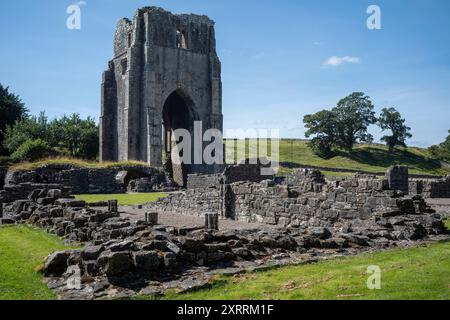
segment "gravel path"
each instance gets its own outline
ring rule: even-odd
[[[176,227],[202,227],[205,223],[204,218],[199,216],[194,216],[182,215],[174,213],[163,212],[159,214],[158,219],[160,225]],[[229,230],[249,230],[254,229],[270,231],[280,229],[274,226],[258,223],[252,223],[230,220],[220,220],[219,223],[220,230],[226,231]],[[145,212],[149,209],[139,209],[134,206],[122,206],[118,208],[122,217],[127,217],[133,220],[144,220],[145,216]]]
[[[450,215],[450,198],[444,198],[440,199],[428,199],[426,200],[429,205],[439,213],[442,214],[446,215],[448,218]]]
[[[194,216],[182,215],[174,213],[162,212],[158,217],[160,225],[176,227],[200,227],[204,226],[204,218],[199,216]],[[230,220],[220,220],[219,225],[221,230],[227,231],[228,230],[247,230],[251,229],[268,230],[266,231],[281,229],[278,227],[260,223],[252,223]],[[132,220],[145,220],[145,212],[149,210],[145,208],[140,209],[136,206],[121,206],[119,209],[121,216],[130,218]],[[450,216],[450,199],[427,199],[428,204],[439,213]],[[106,210],[106,207],[101,209]]]

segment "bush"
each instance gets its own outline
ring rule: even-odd
[[[325,159],[329,159],[333,157],[335,155],[333,151],[332,150],[332,144],[327,140],[322,138],[316,137],[311,140],[308,144],[313,153],[320,157]]]
[[[29,140],[20,145],[18,149],[12,154],[11,158],[15,161],[35,161],[43,158],[47,156],[51,150],[51,149],[47,142],[40,139],[33,140]]]

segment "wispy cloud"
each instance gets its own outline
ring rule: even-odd
[[[323,65],[326,67],[336,67],[345,64],[349,63],[350,64],[355,64],[360,63],[360,58],[358,57],[345,56],[341,57],[337,56],[334,56],[330,57],[325,61]]]
[[[266,53],[264,52],[259,52],[251,56],[251,59],[258,60],[266,57]]]

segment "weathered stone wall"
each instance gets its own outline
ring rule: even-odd
[[[409,177],[409,171],[407,166],[392,166],[387,170],[386,174],[386,178],[388,182],[389,188],[392,190],[398,190],[406,192],[408,192],[409,188],[409,183],[408,185]]]
[[[161,171],[145,166],[119,166],[111,168],[81,168],[70,165],[65,165],[53,164],[44,166],[31,170],[24,170],[12,169],[8,171],[5,180],[5,192],[2,194],[10,193],[19,195],[19,193],[30,193],[29,185],[42,184],[54,184],[67,189],[73,194],[107,194],[122,193],[126,191],[131,179],[149,178],[145,181],[141,181],[140,188],[142,189],[143,182],[146,182],[146,189],[151,191],[162,190],[171,187],[171,183]],[[118,178],[120,172],[127,173],[122,180]],[[18,198],[15,196],[4,196],[7,198]],[[21,186],[25,191],[20,191]]]
[[[410,194],[416,194],[421,195],[425,198],[450,198],[450,175],[442,179],[432,180],[414,180],[409,182]]]
[[[388,212],[402,212],[404,206],[410,205],[414,207],[414,201],[410,198],[395,198],[395,191],[385,189],[386,185],[385,181],[373,178],[360,177],[330,182],[315,182],[315,173],[311,180],[305,180],[296,185],[272,185],[264,182],[260,184],[250,183],[240,183],[232,184],[230,199],[225,206],[237,220],[253,222],[262,222],[270,224],[285,226],[322,226],[331,227],[348,222],[360,224],[366,220],[373,219],[378,215],[382,215]]]
[[[231,184],[237,182],[243,181],[254,182],[260,182],[264,180],[271,179],[273,176],[267,176],[262,174],[262,166],[259,164],[241,164],[237,165],[232,165],[226,167],[223,173],[224,180],[223,184]]]
[[[168,198],[151,206],[157,210],[175,212],[192,215],[203,215],[210,212],[219,213],[221,217],[250,222],[261,222],[275,225],[295,227],[342,227],[349,224],[363,227],[374,223],[376,219],[387,217],[428,212],[429,208],[420,196],[405,196],[403,192],[395,190],[390,190],[387,180],[371,176],[357,175],[351,178],[332,181],[327,181],[319,171],[301,169],[288,176],[283,185],[277,184],[272,180],[267,180],[260,183],[246,182],[237,182],[216,187],[192,189]]]
[[[206,175],[195,174],[191,175],[188,175],[187,182],[187,188],[190,189],[200,189],[219,188],[220,186],[223,182],[223,176],[220,174]]]
[[[151,208],[157,211],[164,212],[171,212],[184,215],[198,216],[202,216],[206,213],[220,213],[222,216],[224,211],[223,205],[224,201],[224,186],[222,185],[219,187],[189,189],[184,192],[173,194],[169,197],[162,199],[157,203],[151,205]]]

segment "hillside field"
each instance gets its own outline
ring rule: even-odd
[[[442,166],[441,162],[432,158],[427,149],[413,147],[396,149],[393,153],[389,153],[387,147],[379,144],[363,145],[357,145],[352,152],[338,152],[336,156],[330,159],[323,159],[315,155],[309,148],[306,140],[298,140],[282,139],[279,143],[279,160],[281,164],[281,169],[278,175],[284,175],[289,172],[298,165],[323,167],[328,168],[359,170],[372,173],[380,173],[385,171],[390,165],[407,165],[410,169],[410,173],[415,174],[442,175],[450,174],[450,168]],[[258,154],[257,152],[259,145],[256,140],[247,140],[246,157],[254,158]],[[325,175],[340,176],[348,175],[352,173],[333,172],[324,170]],[[226,142],[228,153],[232,150],[233,140],[227,140]],[[270,151],[271,145],[266,143],[268,157],[272,158]],[[237,153],[237,144],[235,143],[235,153]]]

